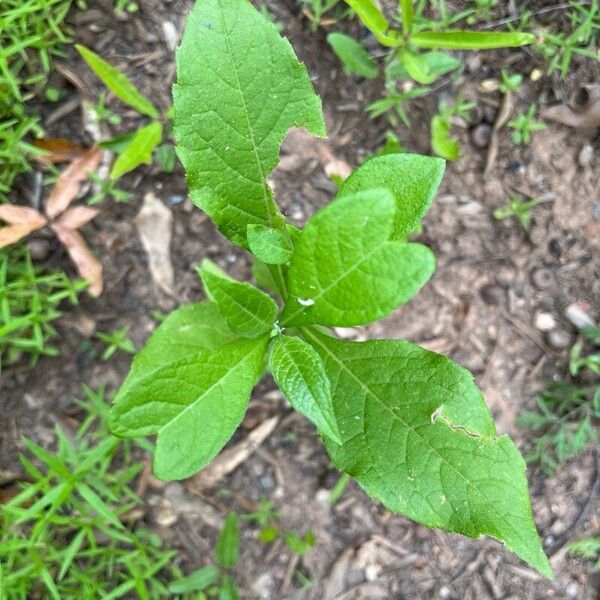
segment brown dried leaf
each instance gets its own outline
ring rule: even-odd
[[[51,226],[58,238],[69,254],[81,277],[89,281],[90,285],[87,290],[90,295],[97,297],[101,294],[103,286],[102,273],[102,266],[99,260],[94,256],[83,238],[78,232],[55,223]]]
[[[80,157],[88,150],[83,146],[63,138],[45,138],[47,139],[36,140],[32,143],[36,147],[48,153],[44,155],[36,156],[36,160],[43,165],[71,162]]]
[[[66,210],[69,205],[78,195],[81,183],[87,179],[88,173],[96,170],[99,164],[102,153],[101,149],[97,148],[91,148],[80,157],[71,163],[59,176],[46,204],[46,212],[49,218],[54,218]]]
[[[545,109],[541,112],[541,117],[545,119],[576,128],[593,128],[600,127],[600,86],[596,85],[589,85],[587,86],[582,86],[575,94],[568,104],[560,104],[549,107]]]
[[[36,210],[28,207],[9,205],[0,205],[0,220],[12,225],[28,225],[32,228],[31,231],[43,227],[47,221],[45,217]]]
[[[0,228],[0,249],[15,243],[36,229],[38,227],[32,227],[28,224],[16,224]]]
[[[73,230],[78,229],[93,219],[99,214],[99,210],[84,206],[76,206],[65,211],[54,223],[60,226]]]

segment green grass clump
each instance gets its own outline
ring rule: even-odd
[[[74,0],[1,0],[0,5],[0,202],[4,202],[16,176],[29,170],[29,155],[33,148],[25,141],[28,134],[41,135],[42,131],[39,125],[37,116],[28,110],[27,103],[43,91],[52,65],[52,58],[61,55],[63,45],[71,41],[65,26],[65,19]]]
[[[59,306],[63,300],[70,300],[72,304],[77,304],[77,296],[87,285],[83,280],[73,281],[61,270],[46,274],[34,266],[28,250],[24,247],[18,247],[13,249],[0,251],[0,361],[5,364],[14,363],[24,355],[28,355],[34,364],[40,356],[58,356],[58,350],[49,344],[49,340],[58,335],[52,323],[61,315]]]

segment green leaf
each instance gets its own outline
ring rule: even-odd
[[[98,77],[117,97],[140,113],[156,119],[159,115],[159,110],[146,98],[142,94],[128,78],[120,71],[91,50],[81,45],[75,45],[76,49],[91,69]]]
[[[183,594],[195,591],[200,591],[204,590],[216,582],[220,573],[219,568],[213,565],[208,565],[197,570],[187,576],[172,582],[168,587],[170,593],[175,594]]]
[[[445,167],[442,159],[411,154],[392,154],[372,158],[362,164],[346,179],[337,197],[339,198],[378,187],[385,187],[394,194],[396,202],[396,214],[391,239],[404,239],[417,228],[430,207],[441,182]]]
[[[300,556],[306,555],[314,545],[316,540],[313,532],[307,532],[303,538],[294,532],[288,532],[285,536],[285,540],[286,544],[292,551]]]
[[[551,570],[535,528],[528,496],[524,461],[509,437],[497,435],[488,409],[469,372],[444,357],[404,341],[376,340],[361,343],[340,341],[308,329],[302,332],[321,356],[332,385],[333,406],[343,441],[342,446],[324,441],[335,466],[354,477],[370,496],[378,499],[390,510],[401,513],[420,523],[476,538],[487,534],[501,541],[511,550],[546,576],[551,577]]]
[[[450,123],[447,119],[440,115],[436,115],[432,118],[431,125],[431,142],[432,148],[436,154],[443,158],[450,160],[454,160],[458,159],[460,151],[460,144],[457,138],[450,136]]]
[[[239,600],[239,594],[236,586],[234,580],[228,575],[222,578],[220,593],[219,592],[218,600]]]
[[[308,222],[296,247],[288,273],[290,296],[282,314],[281,321],[286,327],[316,323],[331,326],[351,326],[372,322],[388,314],[411,298],[426,282],[434,272],[435,262],[433,254],[426,246],[390,241],[396,210],[394,198],[389,191],[380,189],[363,192],[339,198],[324,208]]]
[[[111,179],[115,180],[136,168],[142,164],[151,164],[153,151],[162,139],[163,128],[161,123],[156,121],[138,129],[130,142],[114,163],[111,173]]]
[[[268,227],[261,225],[249,225],[247,232],[248,245],[251,252],[261,261],[266,264],[284,264],[290,261],[293,250],[293,245],[290,236],[281,230]]]
[[[392,47],[402,44],[402,39],[397,32],[392,29],[390,24],[386,18],[377,6],[375,0],[344,0],[357,15],[366,27],[373,33],[376,38],[382,45]]]
[[[340,33],[330,33],[327,37],[328,42],[342,63],[347,74],[356,74],[368,79],[373,79],[377,77],[378,73],[378,69],[377,65],[370,57],[362,45],[347,35]]]
[[[442,52],[433,51],[420,54],[413,53],[407,50],[402,50],[398,52],[398,57],[409,76],[420,84],[431,84],[441,75],[456,69],[460,65],[460,61]],[[392,71],[396,77],[399,75]]]
[[[218,562],[222,566],[226,568],[232,568],[237,564],[239,549],[239,535],[238,516],[234,513],[229,513],[226,518],[222,529],[217,540],[215,549]]]
[[[278,307],[272,298],[249,283],[236,281],[230,278],[209,260],[204,260],[199,272],[207,294],[216,304],[222,316],[232,331],[244,337],[256,337],[271,331],[276,319]]]
[[[271,352],[269,366],[275,381],[293,407],[311,421],[322,434],[330,438],[335,442],[341,443],[340,435],[335,418],[331,401],[330,383],[327,377],[321,358],[310,345],[299,338],[286,336],[278,336],[274,343]]]
[[[400,0],[401,15],[403,30],[404,34],[409,34],[411,30],[414,17],[413,0]]]
[[[246,234],[248,224],[258,224],[281,229],[285,222],[273,199],[267,178],[279,160],[279,147],[290,127],[304,127],[315,135],[326,136],[320,98],[315,94],[306,69],[297,59],[290,44],[278,34],[277,28],[248,2],[239,0],[204,0],[196,3],[189,17],[181,45],[177,53],[178,80],[174,87],[174,127],[179,157],[185,168],[193,202],[207,213],[216,223],[220,230],[236,244],[247,247]]]
[[[533,34],[518,32],[485,32],[455,30],[451,31],[422,31],[411,35],[410,43],[417,47],[435,49],[439,48],[471,50],[516,47],[532,44],[536,39]]]
[[[129,379],[117,395],[111,413],[111,428],[114,434],[123,437],[134,437],[158,434],[154,463],[154,473],[158,478],[166,480],[181,479],[191,476],[208,463],[221,449],[233,434],[243,418],[252,389],[263,371],[268,336],[251,340],[235,341],[217,349],[192,351],[187,357],[171,360],[168,354],[163,355],[163,364],[147,370],[139,368],[135,376]]]
[[[162,367],[167,363],[177,361],[199,351],[219,348],[236,339],[221,316],[217,307],[214,303],[204,302],[195,304],[186,305],[172,312],[153,333],[142,350],[134,358],[130,372],[122,386],[122,390],[139,377]]]

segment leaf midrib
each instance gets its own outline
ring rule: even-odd
[[[235,375],[236,371],[240,368],[243,363],[252,357],[261,346],[259,337],[257,340],[257,345],[249,352],[241,357],[239,361],[229,368],[222,377],[201,393],[194,401],[189,404],[176,416],[158,430],[156,434],[160,435],[166,428],[170,426],[184,415],[191,410],[203,399],[209,395],[225,381]]]
[[[413,434],[417,437],[442,461],[453,471],[471,488],[488,503],[490,509],[494,511],[504,523],[516,533],[521,541],[523,541],[517,529],[497,510],[493,501],[458,470],[433,446],[426,441],[416,430],[393,411],[387,405],[373,390],[358,377],[332,352],[311,332],[309,328],[301,328],[303,334],[310,338],[315,343],[321,347],[340,367],[344,371],[369,395],[373,397],[393,418],[397,420]]]

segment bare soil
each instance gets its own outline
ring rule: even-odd
[[[397,133],[411,151],[429,152],[429,121],[441,96],[458,89],[478,103],[473,123],[457,123],[464,156],[448,166],[440,193],[424,224],[420,240],[432,247],[439,261],[436,274],[420,295],[385,321],[369,327],[338,332],[345,337],[403,337],[445,354],[472,370],[493,411],[500,432],[512,435],[522,449],[530,443],[515,422],[521,411],[534,407],[536,393],[552,378],[564,373],[567,347],[577,334],[563,311],[576,301],[597,321],[600,317],[600,201],[598,194],[600,141],[597,131],[581,132],[551,124],[527,146],[515,147],[506,128],[501,132],[498,157],[488,176],[483,175],[486,150],[474,145],[472,131],[480,123],[493,122],[501,97],[477,91],[482,80],[498,76],[502,66],[527,74],[544,65],[528,51],[514,50],[466,56],[464,76],[411,107],[412,128]],[[248,416],[230,446],[234,448],[267,419],[277,417],[277,425],[253,454],[211,488],[201,476],[165,486],[147,474],[146,522],[182,552],[179,560],[187,571],[208,561],[217,530],[227,510],[251,511],[262,497],[273,501],[287,530],[316,533],[316,547],[302,559],[292,554],[280,540],[269,546],[256,541],[256,528],[248,524],[243,530],[241,562],[235,573],[245,598],[326,600],[451,598],[474,599],[596,598],[600,580],[590,564],[566,555],[564,544],[600,527],[598,449],[586,452],[551,479],[531,466],[529,473],[536,522],[549,551],[557,578],[546,582],[493,541],[470,539],[427,529],[386,511],[352,482],[334,507],[326,499],[338,477],[311,425],[291,412],[268,378],[256,389]],[[113,392],[127,372],[130,358],[122,352],[102,363],[94,331],[110,331],[128,323],[132,339],[139,348],[157,323],[151,315],[203,297],[193,266],[208,256],[238,277],[250,278],[249,255],[229,244],[202,213],[188,204],[182,168],[166,176],[153,165],[126,177],[122,186],[135,194],[129,205],[108,204],[84,233],[104,264],[106,291],[97,301],[85,297],[77,308],[66,307],[60,326],[60,358],[42,360],[32,372],[23,364],[5,370],[0,398],[0,468],[17,469],[22,434],[50,445],[54,423],[68,426],[81,415],[71,401],[81,395],[81,384]],[[334,159],[355,166],[382,144],[386,123],[367,119],[364,107],[383,93],[381,84],[346,77],[320,31],[313,33],[294,1],[267,2],[310,72],[323,101],[330,136],[326,146],[294,131],[284,145],[282,165],[272,177],[279,199],[291,219],[301,224],[336,193],[325,171]],[[77,39],[125,70],[162,110],[169,106],[174,69],[166,22],[181,32],[190,1],[141,0],[138,14],[116,21],[108,2],[97,1],[73,17]],[[169,297],[154,284],[133,222],[146,194],[153,191],[174,214],[172,254],[177,293]],[[576,61],[566,82],[546,77],[524,84],[514,111],[523,111],[532,100],[546,105],[563,99],[580,84],[600,81],[599,67]],[[496,221],[491,214],[515,192],[548,200],[533,211],[533,225],[529,234],[514,220]],[[47,128],[49,134],[85,142],[79,106]],[[66,64],[95,95],[101,88],[72,51]],[[561,333],[554,341],[535,327],[535,315],[541,311],[553,314]],[[63,251],[52,242],[45,266],[71,268]],[[123,115],[122,131],[134,128],[140,119],[112,99],[109,106]],[[69,100],[80,94],[58,73],[53,83],[70,91]],[[590,163],[579,159],[580,150],[590,144],[594,153]],[[296,571],[312,582],[303,592]],[[339,26],[364,36],[357,24]],[[41,106],[48,117],[56,106]]]

